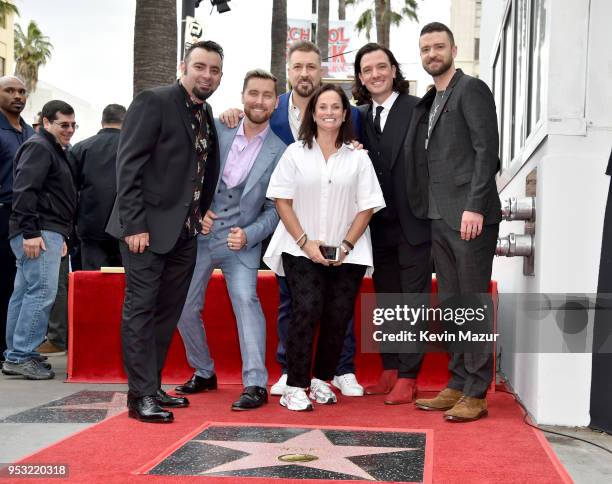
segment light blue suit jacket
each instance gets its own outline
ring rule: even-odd
[[[247,246],[236,253],[243,264],[250,268],[259,268],[261,256],[261,242],[274,231],[279,221],[274,202],[266,198],[266,193],[272,173],[286,148],[285,143],[270,129],[247,177],[240,201],[240,215],[237,225],[244,230],[247,238]],[[238,128],[228,128],[216,119],[215,124],[217,130],[221,159],[219,181],[215,190],[216,194],[224,169],[227,158]]]

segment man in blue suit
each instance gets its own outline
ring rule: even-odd
[[[273,132],[288,145],[297,140],[301,121],[301,113],[305,112],[307,105],[316,89],[320,86],[322,76],[321,55],[317,46],[310,41],[298,41],[291,44],[288,53],[288,76],[292,89],[279,97],[278,105],[270,120],[270,126]],[[355,378],[354,358],[356,349],[353,317],[348,322],[341,356],[336,369],[336,375],[331,382],[346,396],[362,396],[364,391]],[[284,277],[278,277],[280,292],[280,301],[278,315],[278,334],[279,340],[276,357],[282,369],[282,376],[271,388],[271,395],[282,395],[287,379],[287,362],[285,350],[289,323],[291,319],[291,293]],[[229,126],[236,126],[242,113],[235,109],[230,109],[220,115],[220,121]],[[358,109],[353,106],[351,113],[356,139],[361,141],[361,117]]]
[[[232,404],[232,410],[244,410],[256,408],[267,402],[268,397],[266,387],[268,376],[265,364],[266,321],[256,292],[257,274],[261,256],[261,242],[274,231],[279,219],[273,203],[265,197],[270,177],[286,146],[270,129],[269,120],[277,104],[277,91],[276,78],[266,71],[257,69],[248,72],[245,77],[242,96],[246,116],[236,128],[228,128],[216,121],[220,149],[221,173],[210,208],[203,219],[202,234],[198,235],[197,261],[187,298],[178,326],[185,345],[188,362],[196,370],[191,379],[175,389],[178,394],[189,394],[215,389],[217,385],[213,361],[210,356],[201,315],[206,287],[214,268],[222,268],[237,322],[243,367],[242,372],[244,390],[239,399]]]

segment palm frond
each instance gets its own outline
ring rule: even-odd
[[[365,31],[367,41],[370,41],[371,32],[373,25],[373,19],[374,13],[372,9],[368,9],[363,12],[360,16],[355,24],[355,29],[360,33]]]

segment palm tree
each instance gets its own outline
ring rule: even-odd
[[[398,26],[405,17],[414,21],[418,21],[417,11],[418,7],[417,0],[402,0],[402,6],[399,12],[392,10],[391,5],[391,0],[372,0],[373,8],[366,9],[359,17],[355,25],[358,32],[365,31],[367,40],[370,41],[370,34],[375,21],[377,36],[377,42],[382,45],[388,48],[390,41],[390,25]],[[345,0],[346,5],[356,5],[363,0]]]
[[[271,38],[271,64],[270,71],[278,80],[278,91],[280,95],[286,91],[286,63],[287,23],[287,0],[273,0],[272,13]]]
[[[328,58],[329,36],[329,0],[318,0],[317,19],[316,42],[320,50],[322,62]]]
[[[339,20],[345,20],[346,18],[346,0],[338,0],[338,16]]]
[[[25,34],[19,24],[15,25],[14,47],[16,64],[15,71],[15,75],[24,81],[27,91],[31,93],[35,91],[38,80],[38,69],[49,61],[53,47],[48,37],[43,35],[40,29],[34,21],[30,21]]]
[[[6,28],[6,19],[8,15],[12,14],[19,15],[19,11],[17,7],[8,1],[0,0],[0,25]]]
[[[134,57],[133,90],[134,96],[145,89],[163,85],[170,84],[176,80],[177,64],[177,23],[176,0],[136,0],[136,5],[134,35]]]

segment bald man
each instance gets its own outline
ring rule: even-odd
[[[0,77],[0,274],[3,274],[0,278],[0,360],[4,359],[3,354],[6,347],[6,322],[8,302],[13,291],[13,286],[16,270],[16,262],[8,240],[8,223],[12,205],[13,171],[13,159],[17,150],[34,132],[33,128],[26,123],[20,115],[25,107],[27,96],[25,85],[20,79],[12,76]]]

